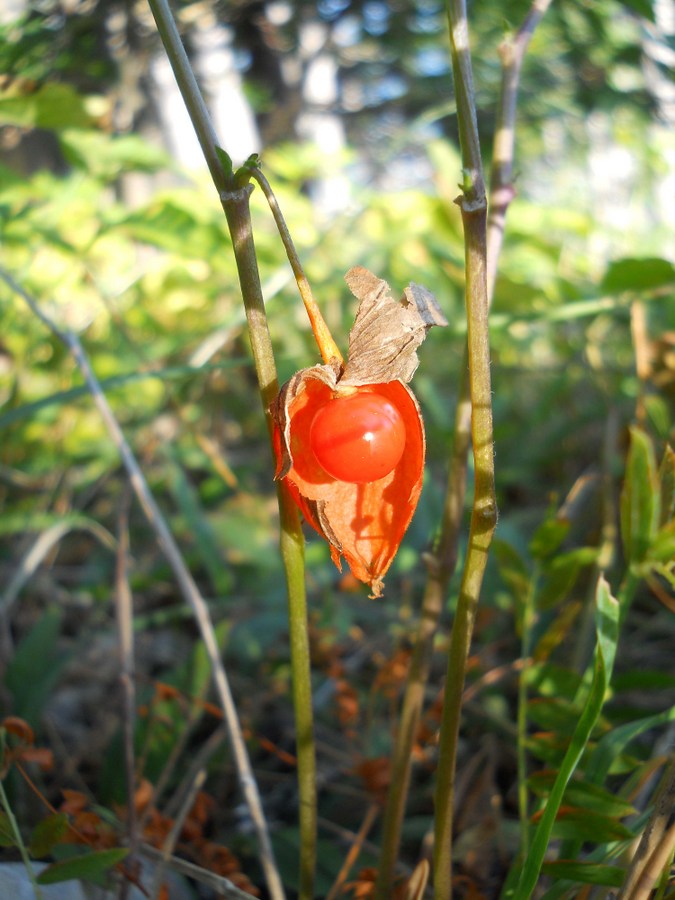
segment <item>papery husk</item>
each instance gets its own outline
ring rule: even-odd
[[[402,458],[392,472],[377,481],[355,484],[335,479],[320,466],[311,449],[310,430],[315,414],[333,398],[338,387],[341,368],[338,363],[302,369],[283,387],[273,409],[275,424],[275,449],[278,464],[276,478],[283,478],[307,522],[329,543],[334,564],[341,570],[341,558],[345,559],[355,577],[370,586],[373,598],[381,596],[384,576],[390,566],[413,515],[422,486],[425,451],[425,438],[419,406],[410,389],[400,380],[358,386],[357,390],[375,392],[389,399],[402,415],[406,430],[406,443]]]

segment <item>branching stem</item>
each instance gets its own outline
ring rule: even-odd
[[[333,359],[337,359],[342,363],[343,357],[331,334],[320,310],[315,300],[309,283],[305,274],[289,230],[272,189],[261,170],[257,169],[251,172],[251,176],[260,186],[267,200],[274,217],[281,238],[287,253],[300,295],[308,315],[312,329],[324,363],[328,363]]]
[[[149,0],[164,45],[223,207],[231,235],[246,314],[254,362],[264,414],[271,440],[274,435],[270,407],[278,392],[278,381],[261,286],[251,220],[249,198],[253,187],[247,182],[256,172],[256,165],[246,165],[235,174],[219,146],[210,118],[181,41],[167,0]],[[298,774],[300,813],[300,875],[299,900],[312,900],[316,850],[316,776],[309,650],[304,575],[304,540],[297,511],[287,492],[281,488],[278,493],[281,529],[281,550],[288,590],[290,643],[295,717],[298,737]],[[263,818],[258,837],[269,892],[272,898],[283,898],[284,892]]]
[[[382,849],[376,884],[376,900],[386,900],[390,895],[410,779],[412,748],[420,717],[435,634],[444,604],[449,582],[455,570],[466,488],[467,459],[471,441],[471,409],[468,354],[465,345],[453,433],[453,443],[443,517],[437,542],[427,562],[429,571],[403,704],[392,765],[392,780],[384,815]],[[535,0],[515,39],[505,40],[501,48],[502,80],[494,149],[487,240],[487,291],[489,304],[493,295],[507,209],[515,193],[512,185],[517,95],[522,62],[534,29],[552,0]],[[481,171],[478,147],[471,128],[463,128],[464,144],[475,157],[474,171]],[[453,69],[457,79],[465,73],[471,74],[465,58]],[[467,30],[459,28],[455,33],[467,44]],[[475,124],[475,113],[470,110],[468,120]]]
[[[462,694],[464,686],[467,659],[479,597],[489,549],[497,518],[494,478],[493,442],[488,317],[487,260],[487,208],[476,116],[465,0],[447,0],[451,51],[464,175],[464,190],[458,201],[462,213],[465,241],[467,340],[471,410],[471,430],[474,464],[474,496],[467,551],[451,637],[445,693],[441,724],[435,803],[434,884],[436,900],[449,900],[452,895],[452,836],[454,813],[454,788]]]

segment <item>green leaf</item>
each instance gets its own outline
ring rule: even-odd
[[[597,813],[608,818],[623,818],[635,814],[636,810],[633,806],[622,798],[600,786],[580,780],[574,779],[568,784],[564,794],[563,804]],[[556,775],[554,771],[547,770],[536,773],[528,779],[528,783],[533,792],[541,796],[546,796],[550,791],[554,783]]]
[[[94,880],[98,879],[125,858],[129,852],[127,848],[114,848],[106,850],[94,851],[51,864],[36,877],[39,884],[52,884],[72,880]]]
[[[542,576],[541,583],[537,592],[536,603],[538,608],[547,610],[552,608],[568,596],[575,583],[582,568],[596,562],[598,551],[594,548],[583,547],[555,556],[547,566]]]
[[[648,0],[622,0],[624,6],[635,12],[639,15],[647,19],[651,22],[655,22],[656,20],[653,3]]]
[[[224,228],[212,221],[205,221],[197,208],[186,208],[177,194],[170,197],[156,198],[147,207],[136,210],[114,224],[115,229],[120,228],[137,240],[177,254],[182,257],[190,257],[206,259],[222,251],[227,238]]]
[[[59,677],[67,657],[58,650],[58,638],[61,628],[62,614],[57,608],[49,607],[37,622],[21,641],[6,671],[5,682],[13,697],[15,713],[29,722],[38,722],[45,705],[53,687]]]
[[[537,559],[544,559],[556,553],[565,538],[569,532],[570,526],[570,522],[564,519],[553,518],[545,521],[538,527],[534,534],[530,543],[530,552],[533,557]]]
[[[600,785],[605,779],[613,763],[620,755],[631,741],[646,731],[675,721],[675,705],[668,710],[645,718],[616,727],[601,739],[593,751],[585,768],[586,779]]]
[[[611,596],[608,583],[600,576],[596,589],[596,627],[597,637],[593,677],[584,707],[552,788],[548,801],[536,829],[528,855],[523,865],[517,887],[507,895],[522,900],[529,900],[535,888],[554,828],[565,790],[581,758],[601,713],[613,664],[618,636],[618,602]]]
[[[60,813],[48,817],[36,825],[32,832],[28,849],[32,857],[37,858],[41,858],[47,856],[52,852],[54,845],[58,843],[68,828],[68,817],[64,814]]]
[[[529,701],[527,708],[528,719],[540,728],[546,731],[554,731],[557,738],[564,738],[572,733],[579,717],[579,710],[573,703],[557,698],[535,698]]]
[[[626,556],[630,563],[639,563],[645,559],[656,530],[660,517],[660,499],[653,448],[650,440],[646,434],[637,427],[632,427],[630,431],[631,438],[622,493],[620,511],[622,539]]]
[[[581,680],[578,672],[547,662],[545,663],[534,663],[525,673],[528,686],[543,697],[555,697],[568,700],[573,700],[577,693]]]
[[[561,807],[553,824],[550,839],[570,840],[591,842],[595,844],[631,839],[636,835],[626,826],[612,818],[581,808]]]
[[[656,564],[662,563],[666,566],[673,563],[675,556],[675,520],[659,530],[656,534],[649,548],[649,561]],[[656,570],[660,571],[658,565],[655,565]],[[662,572],[665,578],[668,572]]]
[[[584,884],[594,884],[618,888],[622,886],[627,872],[624,868],[597,863],[589,863],[572,860],[559,860],[543,864],[543,872],[548,876],[557,880],[565,879]]]
[[[231,158],[224,149],[216,145],[215,150],[224,172],[227,182],[233,177],[233,164]]]
[[[611,681],[619,635],[619,603],[612,595],[608,582],[601,576],[598,580],[595,597],[595,619],[598,649],[602,656],[607,684]]]
[[[12,847],[16,846],[16,840],[10,819],[4,811],[0,810],[0,847]]]
[[[26,128],[40,128],[59,131],[71,128],[86,128],[92,125],[92,118],[86,110],[85,100],[71,86],[61,83],[46,83],[35,92],[21,95],[0,97],[0,125],[13,125]]]
[[[528,592],[531,577],[526,564],[522,557],[513,545],[501,539],[495,539],[492,546],[499,566],[500,575],[512,590],[516,598],[524,598]]]
[[[95,176],[111,181],[124,172],[134,171],[150,173],[171,167],[171,161],[164,151],[135,135],[111,136],[98,131],[69,129],[60,135],[60,144],[66,158],[73,166],[85,170]]]
[[[666,259],[658,258],[625,258],[614,262],[609,266],[602,281],[601,288],[608,293],[616,293],[626,291],[646,291],[675,283],[675,266]]]
[[[660,518],[660,525],[665,526],[672,523],[675,519],[675,452],[672,447],[666,446],[664,454],[659,470],[660,500],[661,511]]]

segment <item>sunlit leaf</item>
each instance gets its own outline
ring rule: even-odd
[[[74,88],[61,82],[51,82],[41,85],[35,92],[11,95],[7,92],[0,96],[0,124],[24,127],[62,130],[70,128],[84,128],[92,126],[92,119],[86,109],[85,101]]]
[[[164,151],[147,141],[135,135],[111,136],[102,132],[67,129],[60,136],[60,143],[65,156],[71,164],[97,177],[112,180],[124,172],[153,172],[171,167],[171,160]]]
[[[649,290],[675,283],[675,266],[666,259],[658,258],[627,258],[613,262],[608,268],[601,285],[602,289],[610,294],[623,291],[642,291]]]

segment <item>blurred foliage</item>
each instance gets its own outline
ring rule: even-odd
[[[555,3],[535,36],[524,74],[516,199],[510,208],[492,319],[497,484],[501,517],[477,626],[467,705],[461,766],[476,805],[459,818],[458,862],[489,897],[505,873],[493,846],[481,857],[480,813],[492,789],[502,796],[500,847],[518,855],[514,726],[519,701],[513,663],[520,656],[534,660],[525,678],[531,805],[535,825],[585,703],[584,677],[593,649],[593,592],[601,567],[623,606],[614,684],[563,802],[568,813],[552,832],[571,852],[582,839],[593,844],[583,865],[550,861],[545,872],[559,882],[617,885],[620,852],[645,823],[634,805],[666,750],[675,697],[672,673],[673,604],[672,456],[664,449],[673,429],[675,294],[672,235],[661,198],[675,141],[658,123],[659,101],[647,76],[648,40],[660,43],[648,0],[629,3]],[[229,236],[219,203],[203,173],[185,173],[134,128],[154,116],[147,96],[122,129],[116,125],[126,64],[135,58],[142,83],[154,38],[143,4],[46,4],[31,6],[25,19],[2,26],[0,114],[0,262],[62,326],[75,329],[213,610],[259,770],[270,780],[268,802],[278,828],[280,856],[295,858],[291,721],[284,589],[278,551],[272,462],[256,390]],[[326,176],[327,162],[286,129],[262,158],[329,326],[344,347],[355,305],[341,277],[351,265],[363,263],[399,289],[413,279],[434,290],[451,324],[427,338],[415,383],[428,430],[428,469],[421,504],[388,581],[385,603],[373,604],[331,565],[325,546],[310,537],[307,551],[324,819],[356,831],[382,770],[357,768],[388,753],[424,571],[420,557],[438,529],[464,337],[462,231],[455,199],[460,176],[443,39],[442,6],[433,2],[296,4],[284,25],[270,26],[262,3],[181,5],[187,41],[202,9],[211,9],[233,27],[264,130],[272,131],[271,65],[298,48],[303,22],[320,21],[340,67],[342,112],[352,142],[342,169],[357,187],[343,211],[325,221],[307,189]],[[115,579],[111,540],[126,487],[119,461],[71,358],[4,283],[0,288],[0,595],[3,701],[45,738],[57,732],[69,782],[79,770],[102,804],[121,800],[118,722],[106,699],[116,685],[112,601]],[[130,527],[140,693],[148,711],[137,735],[147,777],[159,780],[178,741],[199,742],[215,728],[213,711],[202,706],[208,679],[193,627],[139,509],[133,508]],[[255,235],[280,379],[317,360],[317,352],[269,213],[258,190],[252,197]],[[489,149],[498,81],[497,44],[528,7],[488,4],[474,20],[480,120]],[[445,638],[439,637],[404,849],[414,859],[429,821],[432,763]],[[237,817],[235,780],[226,765],[213,762],[211,793],[223,799],[215,824],[245,859],[252,849]],[[322,879],[329,885],[342,857],[327,838]],[[65,528],[30,567],[25,563],[41,537],[59,524]],[[194,705],[157,693],[157,677]],[[389,169],[414,171],[383,190]],[[64,782],[44,775],[43,790],[56,793]],[[12,782],[12,794],[28,809],[25,789]],[[486,763],[483,783],[474,761]]]

